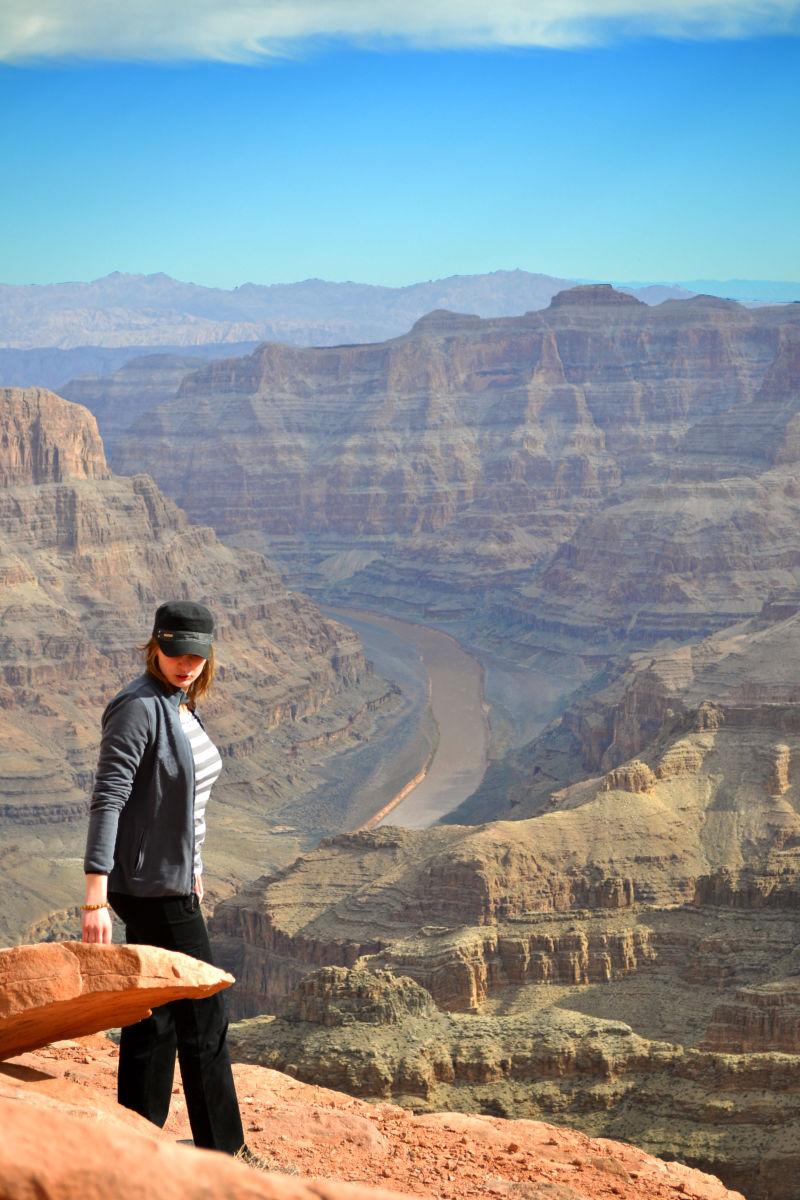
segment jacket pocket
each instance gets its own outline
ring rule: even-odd
[[[139,874],[143,866],[145,854],[145,850],[147,834],[147,830],[143,830],[139,838],[133,868],[134,875]]]

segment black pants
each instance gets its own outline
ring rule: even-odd
[[[174,1001],[154,1009],[150,1017],[122,1029],[118,1076],[118,1099],[121,1104],[136,1111],[158,1126],[163,1126],[168,1116],[177,1051],[192,1134],[196,1146],[235,1154],[245,1142],[226,1042],[227,1027],[226,1006],[221,992],[204,999]],[[211,964],[212,960],[206,925],[196,896],[142,898],[111,892],[108,900],[125,925],[127,943],[149,945],[179,951]]]

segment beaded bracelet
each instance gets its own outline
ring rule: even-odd
[[[101,902],[103,903],[91,904],[84,904],[80,906],[82,911],[94,911],[110,907],[109,902]]]

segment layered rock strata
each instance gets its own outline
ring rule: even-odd
[[[196,358],[173,353],[142,354],[124,363],[110,375],[71,379],[59,392],[68,400],[84,405],[95,415],[105,444],[110,446],[132,423],[157,405],[174,397],[184,377],[200,365]]]
[[[389,829],[328,839],[278,876],[264,877],[217,906],[211,927],[219,960],[238,980],[229,1000],[236,1015],[275,1012],[298,981],[320,966],[354,966],[361,958],[414,979],[432,993],[440,1007],[458,1012],[480,1012],[494,997],[533,985],[585,986],[602,985],[635,976],[654,965],[678,966],[689,984],[704,978],[719,985],[753,984],[788,960],[794,946],[795,904],[764,874],[745,886],[721,888],[721,876],[703,876],[687,883],[678,855],[672,863],[688,903],[683,907],[663,893],[656,905],[634,899],[633,889],[564,877],[539,878],[525,843],[540,839],[535,822],[515,822],[480,830],[480,839],[462,828],[413,834]],[[440,838],[438,850],[427,846],[436,834]],[[520,841],[505,840],[512,829]]]
[[[718,1005],[714,1010],[703,1044],[708,1050],[721,1050],[727,1053],[746,1053],[779,1052],[790,1054],[800,1054],[800,979],[787,979],[753,987],[739,989],[732,1000]]]
[[[800,836],[796,772],[800,710],[792,650],[800,634],[797,603],[790,594],[773,599],[758,616],[693,645],[640,655],[604,687],[577,703],[544,736],[502,765],[509,783],[508,819],[476,826],[442,825],[418,834],[388,829],[330,839],[280,875],[262,879],[219,907],[215,925],[225,963],[240,976],[239,1014],[284,1012],[281,1019],[243,1028],[243,1054],[252,1028],[288,1070],[348,1072],[364,1093],[473,1109],[500,1103],[513,1116],[569,1111],[585,1130],[620,1135],[722,1172],[727,1183],[763,1200],[796,1200],[795,1130],[797,1081],[793,1058],[798,1028],[793,979],[800,967],[796,927],[800,895]],[[404,1033],[388,1015],[359,1051],[356,1026],[376,1023],[342,1001],[351,985],[362,1011],[392,1013],[392,1001],[370,1002],[360,974],[364,967],[413,979],[449,1017],[417,1004]],[[594,1054],[584,1020],[625,1022],[624,1043]],[[549,1066],[552,1039],[561,1047]]]
[[[683,788],[684,804],[695,787],[710,788],[715,798],[703,803],[715,809],[716,829],[707,828],[706,840],[725,838],[726,813],[751,812],[761,827],[739,861],[726,865],[751,868],[770,843],[787,862],[794,834],[796,731],[800,726],[800,684],[795,666],[800,649],[800,591],[775,592],[756,617],[729,626],[704,640],[677,647],[670,645],[633,655],[616,669],[610,681],[574,702],[539,737],[490,766],[480,788],[445,821],[477,821],[493,817],[526,818],[567,804],[568,784],[600,776],[600,788],[655,796],[669,782]]]
[[[527,646],[595,647],[648,644],[659,637],[695,635],[755,611],[779,573],[785,582],[798,578],[797,501],[792,489],[792,418],[798,399],[797,353],[800,319],[791,307],[749,311],[734,303],[707,297],[649,307],[608,287],[588,286],[562,292],[545,311],[493,321],[436,311],[418,321],[410,333],[383,344],[310,349],[266,345],[247,358],[213,364],[185,378],[178,395],[150,412],[114,449],[114,462],[127,471],[146,463],[189,513],[237,540],[269,545],[305,579],[354,602],[473,623],[487,637],[501,628]],[[728,449],[720,463],[709,452],[709,427]],[[352,563],[348,580],[341,568],[356,549],[370,560]]]
[[[521,943],[519,925],[537,914],[568,913],[575,908],[632,914],[644,904],[654,909],[683,903],[776,912],[797,908],[800,889],[799,835],[793,764],[798,753],[799,700],[793,675],[793,640],[800,637],[800,620],[787,601],[761,618],[692,648],[649,656],[609,688],[575,709],[540,743],[537,755],[520,754],[508,815],[533,814],[526,819],[471,828],[439,827],[421,835],[389,830],[333,840],[279,878],[264,879],[220,909],[218,929],[253,964],[272,955],[277,959],[261,1003],[267,1005],[310,964],[351,964],[358,955],[390,947],[400,959],[399,943],[411,936],[413,925],[441,933],[449,946],[459,929],[460,949],[442,957],[434,939],[426,937],[411,972],[449,1008],[479,1006],[485,989],[464,961],[503,962],[504,979],[520,983],[523,977],[576,982],[609,977],[627,961],[647,960],[648,938],[631,930],[585,949],[580,938],[558,936],[542,961],[539,935]],[[571,755],[563,753],[575,779],[589,771],[606,770],[571,786],[562,787],[552,768],[557,737],[572,743]],[[489,951],[464,948],[468,927],[485,927],[469,936]],[[244,991],[250,992],[250,971],[237,964]],[[526,964],[514,980],[506,964]],[[332,887],[339,871],[350,883]],[[775,703],[752,702],[771,693]]]
[[[320,782],[314,765],[368,734],[383,707],[394,703],[391,689],[369,671],[357,636],[323,616],[305,596],[287,592],[274,568],[258,554],[224,547],[210,528],[193,526],[147,475],[123,479],[109,472],[94,418],[84,409],[43,390],[0,389],[0,706],[4,714],[0,739],[0,870],[7,900],[0,915],[0,940],[15,940],[50,913],[68,909],[80,900],[82,843],[102,708],[116,690],[142,669],[136,648],[148,637],[153,610],[166,598],[188,595],[206,601],[218,616],[218,684],[203,712],[224,759],[206,851],[212,892],[263,870],[264,861],[287,861],[317,823],[317,813],[282,841],[270,835],[270,827],[281,824],[280,808]]]
[[[797,1200],[797,1146],[800,1118],[800,1059],[780,1054],[737,1056],[704,1052],[639,1037],[627,1024],[556,1010],[487,1017],[442,1014],[422,988],[384,972],[327,967],[302,981],[278,1018],[257,1018],[239,1023],[230,1035],[235,1056],[375,1100],[393,1100],[418,1112],[444,1109],[565,1121],[594,1136],[621,1138],[719,1175],[728,1186],[739,1188],[752,1200]]]

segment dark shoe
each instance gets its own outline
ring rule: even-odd
[[[297,1167],[292,1164],[284,1164],[273,1158],[263,1156],[254,1152],[245,1144],[235,1154],[234,1159],[257,1170],[268,1172],[273,1172],[294,1175],[299,1173]]]

